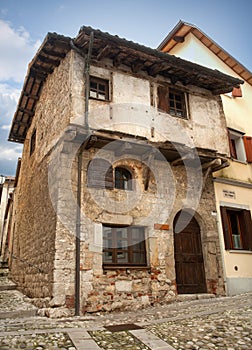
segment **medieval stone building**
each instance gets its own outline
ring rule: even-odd
[[[134,308],[174,300],[177,294],[204,293],[224,294],[222,267],[217,229],[215,200],[211,172],[229,165],[226,158],[229,151],[225,120],[219,94],[230,91],[243,82],[227,75],[87,27],[82,27],[77,37],[73,39],[55,34],[48,34],[30,65],[10,131],[10,141],[23,143],[24,147],[17,189],[14,203],[13,244],[9,259],[12,277],[22,291],[32,298],[37,305],[46,309],[49,316],[56,313],[67,314]]]

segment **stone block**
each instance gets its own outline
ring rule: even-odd
[[[122,280],[120,281],[116,281],[115,284],[116,291],[121,292],[131,292],[132,290],[132,281],[128,281]]]

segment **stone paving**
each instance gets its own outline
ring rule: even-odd
[[[103,313],[58,319],[53,319],[37,316],[27,316],[25,312],[30,301],[26,298],[22,298],[22,294],[16,291],[0,291],[0,301],[5,300],[0,303],[0,345],[0,350],[10,349],[47,350],[57,349],[66,350],[96,350],[101,349],[124,350],[216,350],[240,350],[244,349],[252,350],[252,293],[237,296],[205,299],[206,295],[180,296],[180,301],[165,305],[161,305],[136,311],[110,313]],[[133,324],[139,329],[128,329],[117,331],[108,331],[110,325]],[[10,312],[15,312],[15,318],[10,318]],[[3,318],[5,312],[7,317]]]

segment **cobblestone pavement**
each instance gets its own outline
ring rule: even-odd
[[[95,349],[130,350],[190,350],[240,350],[245,349],[252,350],[252,293],[233,297],[205,299],[203,295],[198,296],[198,300],[186,300],[179,302],[147,308],[143,310],[113,313],[111,314],[105,313],[60,319],[51,319],[37,316],[0,319],[0,350],[15,349],[41,350],[46,349],[91,350]],[[133,329],[125,327],[116,331],[110,330],[109,325],[133,324]],[[5,303],[0,305],[0,313],[8,312],[8,302],[5,294]],[[188,297],[183,295],[182,300]]]

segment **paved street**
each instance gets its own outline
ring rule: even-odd
[[[78,317],[59,319],[49,319],[44,317],[34,316],[34,309],[18,291],[1,291],[0,296],[0,350],[17,349],[41,350],[46,349],[91,350],[95,349],[134,350],[171,350],[175,349],[180,350],[188,349],[207,350],[219,349],[231,350],[252,349],[252,293],[234,297],[202,299],[204,295],[194,296],[198,300],[185,300],[165,305],[147,308],[142,310],[127,312],[119,312],[111,314],[103,313]],[[185,295],[182,299],[186,299]]]

